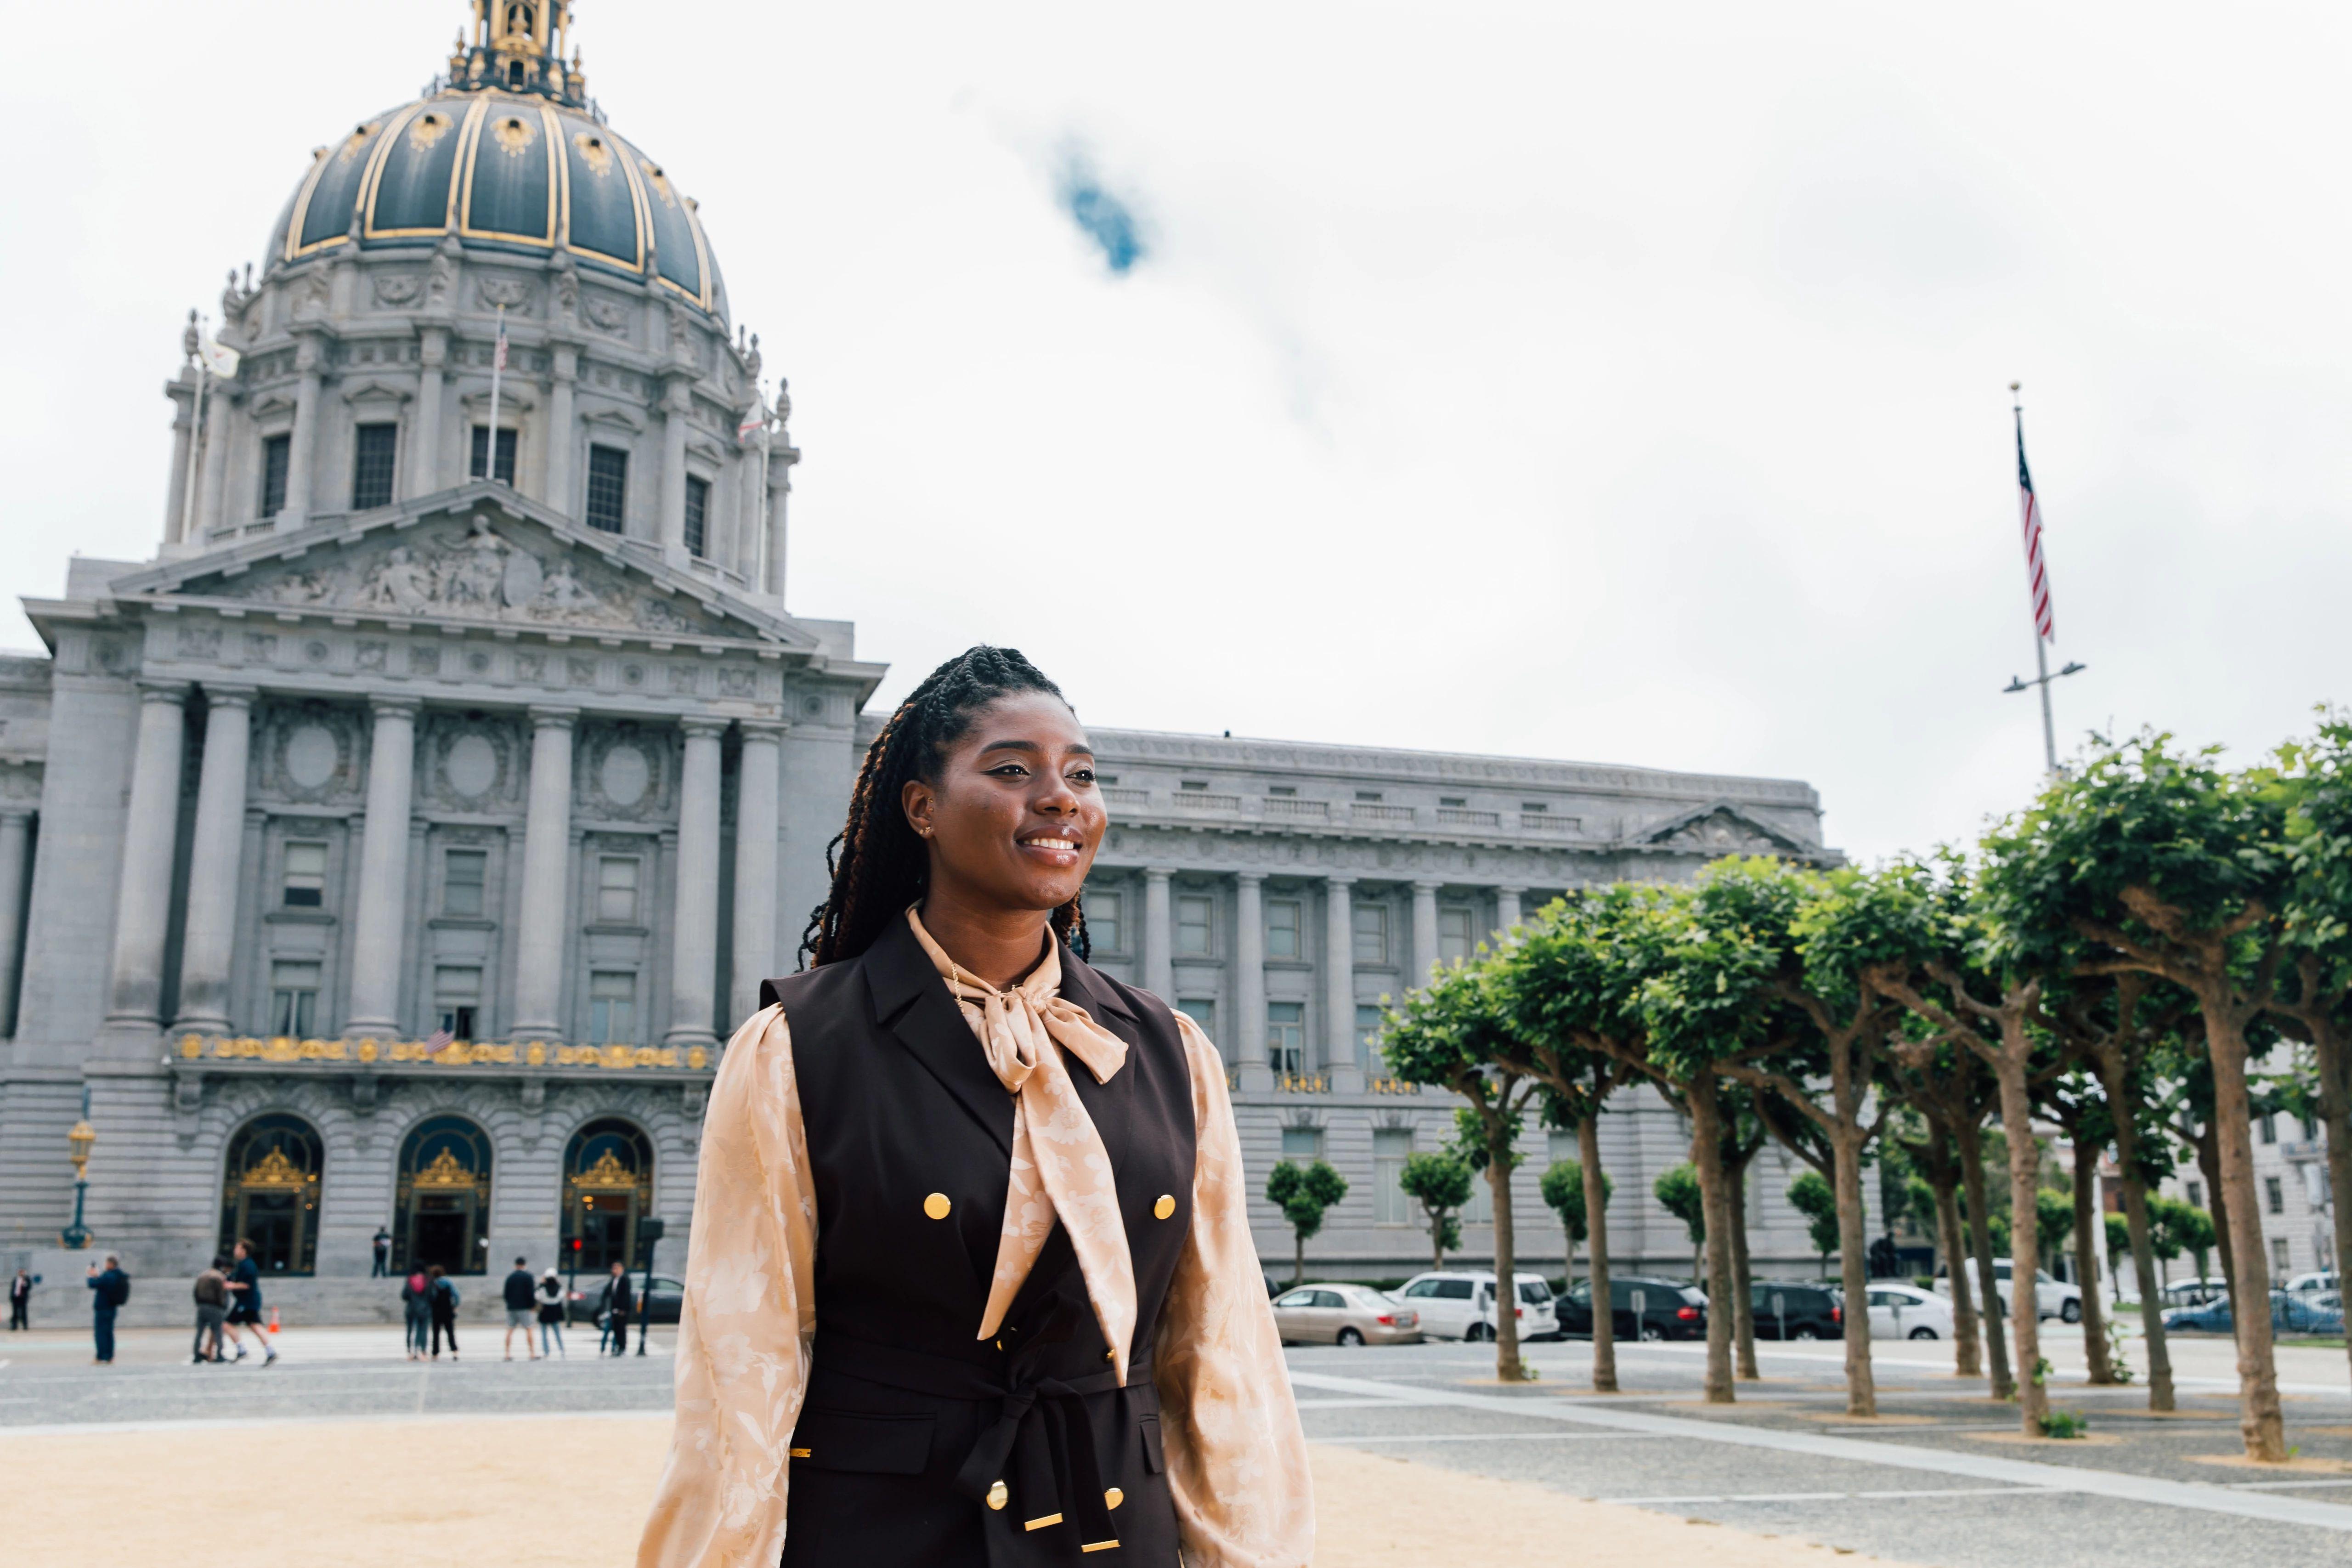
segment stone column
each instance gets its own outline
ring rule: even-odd
[[[233,405],[216,391],[208,400],[209,413],[198,436],[202,445],[199,491],[196,500],[195,527],[188,537],[191,542],[200,543],[223,522],[229,437],[226,426]]]
[[[720,742],[725,721],[690,717],[680,721],[685,735],[677,855],[670,1024],[663,1041],[673,1046],[714,1045],[712,1020],[715,981],[720,825]]]
[[[33,811],[27,806],[0,807],[0,1031],[12,1031],[16,998],[16,984],[21,956],[26,886],[29,869],[29,832]]]
[[[780,723],[743,721],[739,765],[734,898],[732,920],[732,987],[730,1028],[757,1010],[761,982],[782,970],[777,945],[778,835],[780,825],[781,746],[785,726]]]
[[[1434,881],[1417,881],[1412,884],[1411,968],[1408,972],[1408,985],[1417,986],[1426,982],[1438,961],[1439,952],[1437,895],[1442,884]]]
[[[779,428],[769,435],[767,480],[767,523],[765,542],[764,592],[781,600],[784,593],[786,578],[786,519],[791,468],[798,456]]]
[[[573,494],[572,469],[574,452],[573,404],[579,351],[575,344],[558,342],[553,346],[550,408],[545,435],[544,497],[547,506],[566,518],[577,520],[578,504]]]
[[[691,404],[689,377],[676,374],[667,380],[660,404],[664,418],[662,467],[659,478],[659,518],[657,541],[664,550],[682,556],[686,553],[685,518],[686,446]]]
[[[1173,1005],[1172,926],[1171,898],[1171,868],[1151,868],[1146,870],[1141,979],[1144,988]]]
[[[184,683],[150,681],[142,683],[142,702],[130,799],[123,826],[107,1025],[110,1029],[152,1034],[161,1029],[161,1000],[173,879],[184,739]]]
[[[567,935],[574,923],[567,905],[572,834],[573,730],[579,710],[562,707],[532,707],[533,739],[525,828],[520,910],[517,938],[518,963],[514,1022],[510,1032],[516,1037],[560,1040],[563,1033],[562,982]]]
[[[401,1030],[399,1005],[404,946],[406,887],[410,847],[416,698],[395,695],[372,697],[373,721],[358,890],[354,912],[350,1012],[343,1033],[348,1037],[397,1037]]]
[[[306,522],[311,510],[315,458],[319,444],[321,345],[315,332],[298,335],[296,356],[298,381],[296,409],[290,443],[284,503],[278,516],[280,528],[299,528]]]
[[[173,452],[167,480],[166,513],[163,538],[166,544],[179,543],[186,534],[193,509],[190,489],[190,454],[199,406],[198,382],[184,368],[182,375],[166,389],[174,405]]]
[[[229,1031],[229,997],[244,844],[251,708],[256,693],[252,688],[205,684],[208,710],[192,845],[175,1031],[212,1034]]]
[[[419,383],[411,441],[412,464],[409,496],[426,495],[441,488],[439,445],[442,430],[447,341],[447,330],[430,326],[420,332]]]
[[[1522,900],[1526,889],[1517,886],[1501,886],[1496,889],[1497,904],[1497,928],[1499,933],[1507,933],[1523,921]]]
[[[1352,896],[1353,877],[1333,876],[1327,879],[1327,925],[1325,967],[1326,993],[1323,1067],[1353,1062],[1354,994]]]
[[[1243,1090],[1265,1091],[1272,1089],[1272,1073],[1266,1058],[1265,1036],[1266,1014],[1262,888],[1265,875],[1254,871],[1237,874],[1237,921],[1234,1002],[1236,1016],[1227,1032],[1232,1042],[1226,1058],[1237,1067]]]

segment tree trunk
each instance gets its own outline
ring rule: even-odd
[[[2010,1310],[2021,1432],[2028,1436],[2040,1436],[2049,1409],[2040,1352],[2037,1276],[2041,1262],[2036,1203],[2041,1153],[2032,1132],[2030,1092],[2026,1081],[2027,1058],[2022,1018],[2003,1018],[2004,1048],[1994,1067],[2009,1152],[2011,1194],[2012,1289]],[[2008,1039],[2013,1030],[2021,1039]]]
[[[1869,1331],[1866,1226],[1861,1172],[1864,1134],[1859,1128],[1843,1124],[1832,1134],[1836,1205],[1840,1239],[1842,1281],[1845,1303],[1842,1327],[1850,1415],[1867,1418],[1877,1415]]]
[[[1722,1130],[1717,1082],[1711,1073],[1702,1073],[1688,1085],[1685,1096],[1692,1121],[1691,1156],[1697,1172],[1706,1237],[1705,1282],[1707,1297],[1705,1399],[1708,1403],[1730,1403],[1735,1400],[1731,1347],[1736,1318],[1732,1304],[1732,1252],[1727,1241],[1734,1223],[1728,1206],[1722,1154]]]
[[[2231,1275],[2245,1305],[2242,1311],[2233,1308],[2241,1383],[2241,1426],[2248,1457],[2259,1463],[2284,1463],[2288,1458],[2275,1367],[2270,1307],[2270,1289],[2254,1177],[2250,1105],[2245,1076],[2248,1052],[2242,1020],[2235,1016],[2225,994],[2200,995],[2213,1074],[2214,1118],[2234,1261]]]
[[[2235,1264],[2234,1243],[2228,1218],[2234,1206],[2222,1181],[2219,1142],[2212,1126],[2203,1127],[2194,1145],[2200,1172],[2205,1183],[2220,1269],[2231,1308],[2233,1325],[2243,1321],[2244,1311]],[[2200,1280],[2211,1278],[2205,1249],[2197,1249],[2197,1267]]]
[[[1761,1381],[1756,1350],[1752,1289],[1746,1221],[1745,1184],[1748,1161],[1743,1159],[1731,1170],[1728,1196],[1731,1214],[1730,1245],[1737,1375],[1745,1380]]]
[[[2077,1274],[2088,1276],[2077,1281],[2082,1288],[2081,1328],[2084,1335],[2089,1383],[2095,1385],[2112,1384],[2116,1382],[2105,1333],[2104,1304],[2097,1300],[2097,1247],[2094,1234],[2104,1227],[2099,1221],[2095,1194],[2099,1149],[2086,1143],[2078,1131],[2074,1141],[2074,1224]]]
[[[1983,1374],[1979,1320],[1969,1279],[1969,1268],[1954,1185],[1948,1168],[1942,1168],[1931,1178],[1937,1212],[1939,1247],[1944,1256],[1946,1274],[1950,1284],[1955,1324],[1955,1375],[1974,1377]]]
[[[2175,1408],[2174,1384],[2163,1322],[2161,1287],[2153,1253],[2146,1187],[2137,1165],[2137,1126],[2129,1115],[2114,1115],[2118,1165],[2148,1363],[2149,1410],[2169,1411]],[[2103,1090],[2110,1107],[2123,1111],[2131,1108],[2127,1073],[2120,1051],[2101,1051],[2097,1058]]]
[[[1991,1398],[2005,1402],[2015,1395],[2016,1386],[2009,1358],[2007,1340],[2001,1327],[2004,1314],[1997,1287],[1993,1260],[1989,1203],[1983,1165],[1980,1130],[1971,1127],[1958,1139],[1968,1205],[1970,1253],[1975,1268],[1975,1284],[1981,1293],[1988,1331],[1985,1337],[1990,1354]]]
[[[1580,1121],[1578,1131],[1588,1231],[1589,1274],[1593,1309],[1591,1383],[1595,1392],[1617,1392],[1613,1329],[1613,1301],[1611,1289],[1605,1211],[1606,1200],[1601,1161],[1597,1115],[1589,1115]]]
[[[2330,1029],[2318,1039],[2315,1050],[2320,1085],[2320,1110],[2326,1138],[2326,1159],[2333,1213],[2335,1268],[2340,1299],[2347,1257],[2352,1257],[2352,1074],[2347,1074],[2348,1043]],[[2352,1356],[2352,1338],[2347,1338],[2347,1356]]]
[[[1445,1215],[1437,1210],[1424,1210],[1430,1215],[1433,1249],[1433,1271],[1443,1271],[1444,1268]]]
[[[1526,1380],[1519,1352],[1519,1302],[1517,1284],[1510,1164],[1511,1148],[1507,1139],[1490,1131],[1488,1173],[1493,1198],[1496,1288],[1496,1378],[1507,1384]]]
[[[1304,1274],[1304,1250],[1305,1237],[1303,1233],[1295,1229],[1294,1287],[1303,1283]]]

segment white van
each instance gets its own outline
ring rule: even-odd
[[[1496,1274],[1491,1270],[1436,1270],[1413,1277],[1391,1295],[1418,1311],[1423,1337],[1476,1342],[1493,1340],[1496,1332]],[[1518,1336],[1523,1341],[1558,1337],[1557,1310],[1551,1291],[1542,1275],[1519,1271],[1517,1275]]]

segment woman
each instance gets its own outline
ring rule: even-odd
[[[431,1315],[432,1282],[424,1270],[415,1270],[404,1281],[401,1295],[404,1320],[404,1328],[406,1358],[411,1361],[425,1360]]]
[[[870,745],[804,950],[812,967],[762,987],[763,1005],[730,1042],[706,1112],[676,1371],[677,1417],[673,1448],[639,1552],[641,1568],[809,1567],[1061,1563],[1115,1546],[1129,1567],[1264,1568],[1302,1568],[1312,1552],[1313,1522],[1303,1441],[1247,1225],[1242,1164],[1221,1058],[1188,1017],[1087,966],[1079,892],[1107,827],[1085,735],[1057,689],[1016,652],[978,647],[932,672]]]
[[[556,1354],[569,1356],[563,1345],[562,1324],[564,1307],[564,1293],[562,1281],[556,1268],[549,1268],[539,1281],[537,1311],[542,1355]],[[553,1349],[549,1348],[551,1334]]]
[[[458,1360],[458,1346],[456,1327],[457,1313],[460,1300],[457,1286],[447,1278],[442,1266],[436,1264],[428,1268],[428,1303],[430,1308],[432,1359],[439,1359],[442,1340],[446,1332],[452,1362]]]

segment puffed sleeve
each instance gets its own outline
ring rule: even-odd
[[[1246,1214],[1246,1185],[1223,1065],[1218,1051],[1187,1016],[1177,1015],[1192,1079],[1197,1149],[1191,1229],[1160,1316],[1153,1362],[1167,1465],[1184,1563],[1190,1568],[1307,1568],[1314,1547],[1314,1510],[1306,1445]]]
[[[780,1560],[784,1532],[789,1442],[807,1388],[814,1329],[814,1277],[816,1218],[788,1026],[780,1006],[755,1013],[731,1038],[712,1087],[702,1135],[681,1318],[674,1369],[676,1415],[671,1448],[637,1554],[638,1568],[762,1568]]]

